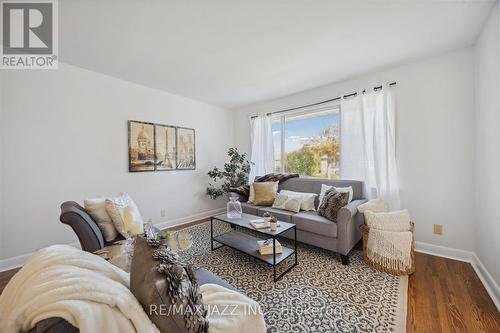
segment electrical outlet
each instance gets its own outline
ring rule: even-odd
[[[165,217],[166,213],[165,209],[161,209],[160,212],[160,217]]]
[[[434,234],[438,235],[442,235],[443,230],[441,229],[443,229],[442,225],[434,224]]]

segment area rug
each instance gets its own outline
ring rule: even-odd
[[[205,267],[228,282],[260,304],[263,310],[269,332],[405,332],[408,277],[397,277],[376,271],[364,263],[361,251],[353,250],[350,255],[350,264],[346,266],[342,265],[338,254],[303,244],[298,245],[298,265],[284,275],[282,279],[274,284],[272,267],[256,259],[228,247],[223,247],[212,252],[210,248],[210,223],[204,223],[181,230],[193,235],[193,247],[180,253],[182,259],[199,267]],[[216,224],[216,234],[226,231],[227,225]],[[285,268],[293,264],[293,256],[281,264]]]

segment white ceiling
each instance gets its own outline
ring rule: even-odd
[[[495,1],[404,1],[264,0],[213,0],[207,1],[173,0],[59,0],[60,60],[78,66],[144,85],[213,104],[231,108],[286,95],[340,80],[385,66],[474,44]]]

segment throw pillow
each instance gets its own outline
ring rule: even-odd
[[[390,231],[408,231],[410,228],[410,216],[408,210],[398,210],[400,211],[386,212],[377,212],[365,211],[365,222],[368,227],[381,230]]]
[[[203,307],[201,294],[196,279],[193,268],[180,262],[176,253],[170,251],[164,246],[160,246],[159,242],[149,240],[142,236],[138,236],[135,241],[134,254],[132,258],[130,277],[130,290],[140,303],[148,316],[161,332],[173,332],[177,333],[194,332],[206,332],[208,328],[208,322],[206,318],[206,312]]]
[[[271,206],[275,199],[277,193],[279,181],[274,182],[253,182],[253,186],[255,193],[255,197],[253,203],[254,205]]]
[[[97,224],[107,242],[110,242],[117,238],[118,233],[109,215],[106,210],[106,199],[103,197],[84,199],[84,207],[87,212]]]
[[[363,213],[367,211],[376,212],[388,212],[389,210],[385,202],[379,199],[372,199],[367,202],[362,204],[357,207],[358,211],[358,212]]]
[[[341,208],[348,204],[349,193],[345,192],[338,192],[333,188],[326,192],[320,205],[318,209],[318,214],[336,223],[338,213]]]
[[[118,196],[111,198],[106,199],[106,210],[111,218],[116,229],[122,236],[126,238],[127,234],[125,229],[124,218],[125,208],[130,207],[134,221],[144,222],[138,208],[130,196],[126,193],[120,193]]]
[[[252,182],[249,186],[249,194],[248,203],[253,203],[255,199],[255,193],[254,189],[253,184]]]
[[[300,209],[304,211],[314,211],[316,210],[315,203],[315,198],[318,194],[314,193],[297,192],[286,190],[281,190],[280,193],[285,194],[289,196],[297,196],[301,198],[301,205]]]
[[[296,213],[300,211],[301,205],[301,197],[299,196],[290,196],[285,194],[279,193],[276,197],[272,206],[274,208],[276,208],[294,212]]]
[[[321,204],[324,196],[327,191],[333,188],[338,192],[342,193],[345,192],[349,193],[349,196],[348,203],[352,201],[353,199],[353,190],[352,186],[344,187],[337,187],[331,186],[324,184],[322,184],[319,199],[319,203]]]

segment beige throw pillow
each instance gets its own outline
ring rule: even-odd
[[[297,192],[286,190],[281,190],[280,192],[281,194],[285,194],[289,196],[293,196],[300,197],[301,201],[301,204],[300,209],[304,211],[314,211],[316,210],[315,205],[315,198],[318,194],[314,193]]]
[[[390,231],[408,231],[410,228],[410,216],[408,210],[398,210],[400,211],[386,212],[379,212],[365,211],[365,221],[368,227],[381,230]]]
[[[103,235],[106,242],[111,242],[117,237],[118,233],[109,215],[106,210],[106,199],[103,197],[95,197],[97,198],[84,199],[84,207],[87,212],[97,224]]]
[[[254,205],[271,206],[275,199],[277,193],[279,181],[274,182],[254,182],[253,185],[255,193],[255,197],[253,203]]]
[[[128,210],[132,214],[134,221],[138,221],[142,223],[143,219],[140,213],[138,208],[135,203],[130,196],[126,193],[120,193],[118,196],[111,198],[106,199],[106,210],[111,218],[116,229],[123,237],[127,237],[127,233],[125,229],[124,218],[125,208],[130,207]]]
[[[255,192],[254,190],[253,183],[251,183],[249,189],[249,194],[248,203],[253,203],[255,199]]]
[[[294,212],[296,213],[300,211],[301,205],[301,196],[296,196],[279,193],[276,197],[272,206],[274,208],[276,208]]]

